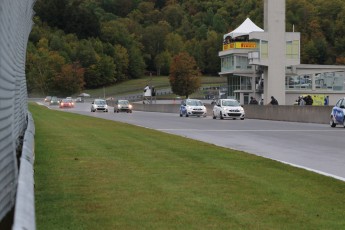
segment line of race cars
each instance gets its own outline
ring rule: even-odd
[[[244,120],[245,116],[245,112],[243,108],[236,99],[218,99],[215,103],[212,115],[213,119],[219,118],[222,119],[227,118]],[[180,117],[184,117],[182,116],[189,117],[189,116],[206,117],[207,115],[207,110],[203,103],[199,100],[195,99],[186,99],[181,102],[180,111]]]
[[[124,112],[131,113],[132,113],[133,106],[130,104],[128,100],[116,100],[114,103],[114,113]],[[110,111],[109,110],[106,100],[100,99],[95,99],[91,104],[91,112],[101,111],[106,112]]]
[[[215,119],[219,118],[222,119],[227,118],[245,120],[245,113],[244,109],[237,100],[233,99],[217,99],[214,103],[212,114],[212,118]],[[207,110],[202,101],[197,99],[185,99],[181,101],[179,114],[181,118],[183,116],[187,117],[191,116],[202,117],[207,117]],[[334,128],[338,125],[342,125],[345,129],[345,97],[338,100],[338,101],[332,109],[330,116],[330,126]],[[59,105],[60,108],[70,108],[74,107],[74,100],[69,97],[59,100],[55,97],[47,96],[44,101],[49,103],[51,105]],[[125,112],[132,113],[133,107],[128,100],[116,100],[114,106],[114,113]],[[106,100],[102,99],[95,99],[91,104],[91,112],[101,111],[108,112],[108,106]],[[76,100],[76,102],[84,102],[79,100],[80,101]]]
[[[244,108],[240,105],[238,101],[234,99],[220,99],[215,102],[213,109],[212,114],[213,119],[219,118],[222,119],[227,118],[244,120],[245,114]],[[200,100],[194,99],[186,99],[181,102],[180,111],[180,117],[190,117],[188,116],[206,117],[207,112],[206,108]],[[334,128],[337,125],[342,125],[345,129],[345,97],[338,100],[338,101],[332,109],[330,116],[330,126]]]

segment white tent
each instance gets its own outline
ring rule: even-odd
[[[224,39],[229,36],[232,38],[234,38],[245,35],[249,35],[249,33],[254,32],[263,32],[264,30],[259,27],[252,22],[248,17],[241,25],[231,32],[227,34],[224,35]]]
[[[77,95],[80,97],[90,97],[90,94],[84,93],[79,94],[81,95]]]

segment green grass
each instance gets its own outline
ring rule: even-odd
[[[143,92],[143,88],[148,84],[153,86],[157,89],[161,89],[170,88],[169,78],[166,76],[157,76],[147,77],[147,76],[139,79],[135,79],[127,81],[108,87],[91,90],[87,90],[83,91],[88,93],[94,98],[106,96],[107,97],[115,97],[121,95],[141,93]],[[215,76],[211,77],[207,76],[201,76],[202,85],[215,86],[224,85],[226,82],[226,78],[217,77]],[[169,95],[173,97],[175,95]]]
[[[35,190],[37,229],[74,229],[207,229],[345,229],[345,183],[337,180],[278,163],[271,160],[193,140],[131,125],[64,112],[50,110],[31,103],[29,107],[34,118],[36,130],[35,141]]]

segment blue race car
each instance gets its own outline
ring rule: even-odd
[[[191,116],[195,116],[199,117],[201,116],[206,117],[207,115],[207,110],[203,103],[199,100],[195,99],[186,99],[181,102],[180,111],[180,117],[184,116],[188,117]]]
[[[345,98],[343,98],[339,100],[338,101],[334,107],[333,106],[332,111],[330,117],[330,126],[332,127],[336,127],[337,124],[340,124],[344,126],[345,129]]]

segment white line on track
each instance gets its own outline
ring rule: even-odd
[[[213,132],[328,132],[339,131],[343,129],[339,129],[321,130],[212,130],[194,129],[158,129],[156,130],[163,131],[194,131]]]
[[[316,173],[326,176],[334,178],[345,182],[345,178],[343,177],[338,176],[331,174],[321,171],[306,167],[300,165],[294,164],[287,162],[274,159],[272,160],[275,160],[282,163],[295,167],[303,169]],[[269,158],[271,159],[273,158]]]

